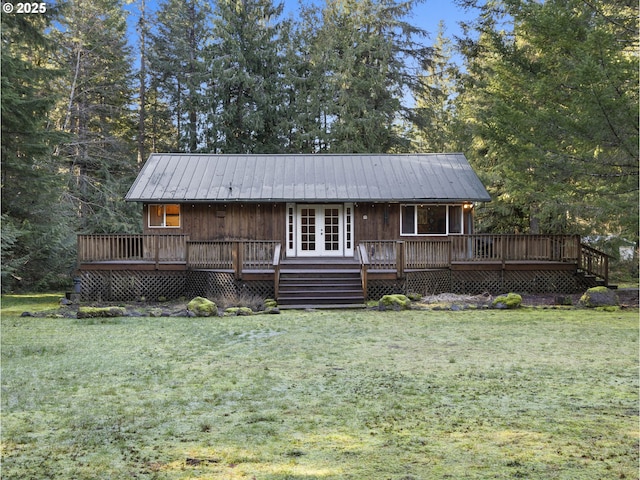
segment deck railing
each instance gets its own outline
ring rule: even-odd
[[[451,261],[455,262],[530,261],[578,262],[580,247],[580,237],[576,235],[509,235],[474,234],[450,237],[451,245]]]
[[[192,241],[188,243],[188,254],[186,260],[187,267],[198,269],[210,269],[233,270],[238,254],[238,242],[228,241]]]
[[[186,263],[188,268],[233,270],[239,275],[242,271],[251,270],[272,270],[275,252],[279,242],[273,241],[263,241],[245,240],[243,241],[196,241],[188,242],[188,252]]]
[[[606,285],[608,285],[609,279],[608,273],[609,269],[609,256],[600,251],[586,245],[582,244],[580,250],[580,257],[578,267],[586,273],[594,276],[603,279]]]
[[[396,241],[363,241],[359,243],[358,255],[367,254],[367,271],[395,271],[400,278],[406,270],[413,270],[449,267],[452,263],[511,262],[562,262],[573,263],[586,273],[600,278],[608,282],[609,257],[600,251],[581,244],[579,235],[514,235],[473,234],[447,237]],[[187,268],[223,270],[230,270],[240,277],[243,271],[274,271],[274,254],[280,256],[279,242],[246,240],[202,241],[189,241],[189,235],[115,235],[78,235],[78,263],[184,263]]]
[[[101,234],[99,235],[78,235],[78,258],[80,263],[101,262],[121,262],[136,261],[159,262],[183,262],[185,258],[186,246],[189,235],[157,235]]]

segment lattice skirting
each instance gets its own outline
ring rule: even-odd
[[[82,271],[81,276],[81,301],[137,301],[143,297],[150,301],[156,301],[160,298],[175,299],[183,296],[188,297],[202,296],[212,298],[219,296],[229,296],[247,294],[270,298],[274,298],[274,285],[272,281],[237,281],[232,273],[222,272],[194,271],[184,272],[124,271]]]
[[[219,296],[250,294],[268,298],[274,298],[274,281],[261,280],[257,281],[240,281],[235,279],[233,273],[223,272],[199,271],[180,272],[128,271],[115,270],[113,271],[82,271],[81,276],[81,297],[83,301],[134,301],[144,297],[148,300],[155,301],[162,297],[172,299],[184,296],[188,297],[201,296],[212,298]],[[542,270],[530,271],[452,271],[445,269],[419,272],[408,272],[405,279],[391,280],[370,280],[368,286],[368,299],[376,300],[387,294],[402,293],[436,294],[440,293],[477,294],[488,292],[494,295],[507,292],[534,293],[574,293],[584,289],[579,277],[569,271]]]
[[[367,300],[379,300],[383,295],[400,294],[406,294],[406,280],[402,279],[397,280],[369,280],[367,287]]]
[[[422,295],[427,295],[451,292],[451,271],[447,269],[448,270],[437,270],[417,272],[407,272],[406,291],[408,293],[416,293]]]
[[[86,301],[131,301],[138,300],[143,297],[148,300],[156,301],[160,298],[174,299],[184,295],[186,276],[184,272],[127,271],[116,270],[112,271],[81,271],[81,300]]]
[[[274,298],[274,285],[273,281],[260,280],[256,281],[246,281],[236,280],[232,273],[224,272],[202,271],[193,271],[187,273],[187,296],[201,296],[212,298],[222,296],[247,295],[256,295],[265,298]]]
[[[495,295],[507,292],[534,293],[574,293],[580,290],[577,277],[571,271],[541,270],[535,271],[452,271],[452,293],[461,294],[480,294],[487,292]]]

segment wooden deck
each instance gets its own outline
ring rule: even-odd
[[[305,259],[285,258],[280,242],[240,240],[214,241],[191,241],[186,235],[79,235],[78,240],[78,269],[82,272],[116,271],[165,272],[215,272],[232,276],[238,282],[271,282],[277,298],[281,287],[282,270],[294,270],[297,262],[310,274],[332,264],[347,264],[358,271],[362,292],[358,292],[353,298],[367,298],[369,286],[377,282],[396,282],[410,278],[420,272],[447,271],[457,278],[514,274],[524,276],[538,272],[565,272],[585,275],[604,285],[609,285],[608,255],[582,244],[579,235],[498,235],[477,234],[398,241],[362,241],[357,244],[356,253],[352,258],[337,258]]]

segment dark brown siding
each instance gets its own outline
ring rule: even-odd
[[[189,235],[191,240],[196,241],[240,239],[259,240],[275,240],[284,242],[285,232],[285,204],[213,204],[181,204],[181,229],[150,229],[147,224],[146,205],[143,214],[145,224],[144,233],[180,233]]]
[[[148,228],[147,205],[143,210],[144,233],[169,234],[188,234],[193,241],[240,239],[259,240],[276,240],[285,243],[286,227],[286,203],[203,204],[181,204],[181,229]],[[354,224],[355,242],[367,240],[401,240],[407,237],[400,237],[400,205],[384,203],[358,203],[355,207]],[[473,233],[466,230],[473,224],[472,213],[465,214],[465,233]]]
[[[393,240],[400,239],[400,233],[399,204],[386,204],[358,203],[355,209],[355,234],[356,242],[366,240]]]

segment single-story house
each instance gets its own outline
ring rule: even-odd
[[[480,235],[474,232],[474,205],[491,200],[489,194],[463,154],[311,154],[267,155],[158,153],[150,156],[126,196],[126,200],[142,204],[143,222],[141,235],[84,235],[79,237],[79,265],[84,299],[174,296],[196,294],[212,296],[248,292],[275,297],[283,305],[362,304],[365,299],[392,292],[501,292],[505,290],[535,291],[552,288],[561,292],[581,287],[582,256],[579,236]],[[595,274],[607,282],[606,273],[600,268]]]

